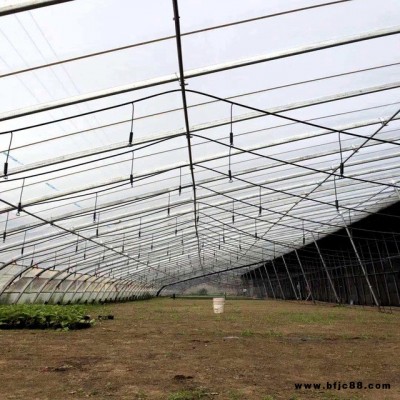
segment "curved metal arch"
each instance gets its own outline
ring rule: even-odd
[[[330,128],[321,129],[316,133],[310,133],[299,135],[293,139],[292,137],[274,141],[276,143],[264,144],[261,147],[273,146],[299,140],[301,140],[302,135],[307,140],[311,134],[311,137],[326,134],[331,134]],[[191,132],[194,133],[217,126],[226,125],[230,123],[230,119],[224,119],[202,125],[191,127]],[[347,130],[365,126],[374,123],[378,124],[382,123],[380,119],[374,119],[336,127],[335,130]],[[99,185],[95,184],[85,186],[82,190],[94,190],[108,184],[115,184],[127,181],[127,177],[118,177],[110,180]],[[165,172],[182,167],[187,167],[189,163],[181,163],[174,166],[156,169],[140,175],[136,175],[135,178],[145,177],[152,173]],[[51,196],[47,196],[34,200],[26,204],[29,206],[41,201],[45,201],[77,193],[77,189],[69,192],[55,194]],[[337,99],[337,95],[320,98],[313,101],[301,102],[308,106],[321,104],[333,98]],[[262,110],[243,115],[242,119],[236,116],[237,122],[249,119],[250,114],[255,118],[268,116],[268,114],[261,114]],[[277,111],[271,109],[271,113],[283,112],[289,110],[301,108],[298,103],[293,103],[295,105],[276,107]],[[200,160],[194,162],[194,165],[203,162],[214,160],[219,158],[226,157],[225,153],[220,156],[216,155]],[[345,99],[363,94],[362,89],[341,95]],[[400,87],[400,81],[393,84],[382,85],[388,90]],[[377,90],[383,90],[383,87],[379,86],[364,90],[366,94],[373,93]],[[160,136],[161,137],[174,137],[178,134],[176,132],[172,134]],[[238,150],[233,150],[232,155],[242,153]],[[251,148],[248,150],[256,150],[256,148]],[[126,149],[126,145],[121,147]],[[109,151],[114,151],[114,148]]]
[[[83,280],[81,280],[79,285],[77,285],[77,286],[70,301],[72,302],[74,297],[75,297],[76,293],[78,293],[79,290],[90,278],[95,277],[95,279],[91,283],[93,284],[98,280],[102,279],[107,278],[106,276],[102,275],[98,276],[94,275],[89,275]],[[65,291],[63,298],[61,299],[64,299],[66,292]],[[84,294],[86,291],[87,290],[84,290]],[[72,286],[72,282],[71,285],[68,287]],[[104,272],[107,271],[106,269]]]
[[[0,7],[0,17],[17,13],[31,10],[44,7],[55,5],[67,2],[73,1],[75,0],[26,0],[15,4],[7,5]]]
[[[25,210],[25,212],[29,215],[42,221],[48,224],[53,225],[57,228],[62,230],[68,233],[71,233],[88,241],[93,242],[93,243],[113,252],[127,258],[137,262],[137,263],[144,264],[140,260],[126,254],[118,251],[102,243],[98,243],[92,239],[83,237],[81,235],[74,231],[72,231],[68,229],[50,222],[32,213]],[[11,263],[15,261],[16,260],[12,260],[12,261],[3,265],[0,269],[4,268],[7,266]],[[5,204],[10,205],[12,204],[4,200],[0,199],[0,201],[4,203]],[[3,293],[4,291],[4,287],[0,292],[0,297]]]
[[[80,285],[76,287],[75,291],[70,301],[72,302],[76,294],[82,286],[82,285],[88,281],[90,277],[95,277],[95,278],[91,284],[93,284],[97,281],[101,279],[108,278],[104,276],[97,276],[91,275],[91,276],[83,281],[82,280]],[[129,279],[124,277],[125,278],[121,279],[119,277],[118,281],[115,282],[136,283],[130,277]],[[85,293],[89,286],[87,286],[83,293]],[[137,283],[138,285],[140,284],[138,283]]]
[[[115,219],[119,219],[124,218],[127,216],[132,216],[135,214],[129,213],[128,214],[124,214],[116,216],[111,219],[106,221],[105,223],[114,221]],[[77,230],[85,229],[86,228],[91,226],[91,224],[86,224],[77,228]],[[326,152],[322,154],[324,155],[329,154],[334,154],[334,152]],[[182,205],[186,202],[180,202],[175,205],[177,206]],[[158,208],[152,207],[154,208],[147,209],[146,211],[152,210],[156,210]],[[88,237],[90,238],[85,238],[85,240],[96,237],[93,235]],[[177,213],[178,216],[182,215],[187,214],[186,212],[184,213],[178,214]],[[350,163],[352,164],[349,163],[350,166],[355,165],[357,164]],[[367,161],[371,163],[374,159],[370,160]],[[114,232],[116,230],[111,230],[110,233]],[[370,143],[368,146],[372,146],[374,145]],[[53,246],[53,248],[57,248],[59,246]],[[249,171],[247,170],[242,173],[246,173]],[[385,170],[385,168],[381,168],[380,170]],[[363,164],[366,161],[362,161]],[[320,154],[316,156],[321,156]],[[381,158],[377,157],[379,158],[374,158],[376,159]],[[3,266],[6,266],[7,262],[6,264]],[[200,183],[203,184],[203,182]],[[188,202],[190,201],[185,201]],[[72,245],[72,240],[71,243]]]
[[[92,293],[97,292],[97,294],[93,300],[96,301],[102,291],[103,287],[108,284],[110,283],[108,282],[100,282],[100,279],[99,281],[96,285],[92,290]],[[116,288],[119,283],[123,282],[124,285],[128,285],[135,284],[138,282],[130,279],[126,279],[120,280],[118,279],[113,282]],[[88,287],[84,290],[85,293],[88,288]],[[91,283],[94,284],[95,280]],[[97,289],[100,287],[100,288],[98,291]],[[106,277],[102,277],[103,279]]]
[[[76,271],[72,272],[68,272],[68,270],[72,268],[70,266],[63,269],[64,270],[59,270],[58,273],[51,277],[47,279],[47,280],[41,287],[38,291],[33,301],[34,303],[37,299],[42,293],[44,289],[50,282],[54,280],[59,276],[64,273],[66,273],[66,274],[55,287],[50,297],[50,299],[55,292],[58,286],[59,286],[71,276],[80,272]],[[79,273],[82,275],[94,276],[90,274],[94,270],[95,272],[98,268],[94,267],[95,268],[84,273]],[[107,265],[101,266],[101,270],[108,271],[106,270],[110,267]],[[98,260],[93,259],[93,264],[97,264]],[[73,285],[73,280],[68,287],[68,288]],[[85,269],[88,267],[84,267]],[[66,291],[69,289],[65,289]]]
[[[193,70],[185,71],[183,78],[188,79],[214,73],[261,63],[322,50],[387,36],[400,33],[400,26],[396,26],[385,29],[381,29],[366,33],[353,35],[344,38],[316,43],[270,54],[258,56],[241,60],[237,60],[232,62],[210,66]],[[4,113],[0,115],[0,121],[4,121],[38,113],[85,102],[130,92],[141,89],[147,88],[177,81],[176,75],[173,74],[165,76],[151,79],[126,85],[60,100],[55,101]]]
[[[29,265],[22,271],[13,275],[7,282],[0,291],[0,296],[2,296],[5,291],[14,283],[16,279],[24,274],[30,270],[36,267],[33,265]],[[54,267],[47,267],[38,272],[35,276],[33,276],[23,288],[20,292],[16,300],[17,302],[28,287],[35,279],[40,277],[44,273],[51,270]],[[60,270],[56,273],[56,277],[63,273],[71,267],[67,267],[66,269]],[[0,270],[11,264],[11,263],[16,261],[15,258],[14,260],[0,267]],[[42,289],[46,286],[50,278],[43,284]],[[17,259],[24,258],[24,254]],[[36,299],[38,297],[35,297],[35,301]]]
[[[15,275],[17,276],[22,275],[20,274],[22,273],[18,273],[18,274]],[[2,268],[6,266],[4,264],[4,266]],[[161,272],[163,272],[162,270]],[[41,273],[43,273],[42,271]],[[24,270],[24,272],[25,272],[25,271]]]

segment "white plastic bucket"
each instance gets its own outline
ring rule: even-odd
[[[223,313],[224,309],[225,298],[214,298],[213,301],[213,305],[214,313]]]

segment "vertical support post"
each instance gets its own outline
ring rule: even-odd
[[[308,263],[310,265],[311,271],[311,276],[310,281],[316,283],[313,283],[313,289],[314,301],[315,301],[320,299],[320,290],[319,292],[320,286],[320,281],[318,278],[318,268],[317,268],[315,263],[314,260],[309,260]]]
[[[382,273],[383,280],[385,285],[384,285],[386,293],[387,299],[387,303],[391,312],[392,312],[391,305],[391,298],[386,277],[386,273],[383,262],[382,256],[379,247],[378,241],[379,240],[375,239],[375,243],[377,248],[379,260],[379,264],[381,265]],[[371,261],[374,262],[370,248],[368,247],[369,252],[371,259]],[[376,274],[375,275],[376,284],[378,285]],[[367,244],[368,246],[368,241]]]
[[[359,255],[356,247],[354,243],[353,238],[349,229],[344,219],[343,215],[339,213],[342,219],[345,228],[350,240],[355,253],[363,273],[372,296],[376,306],[380,309],[380,305],[373,289],[367,274],[364,266]]]
[[[339,289],[339,298],[343,301],[346,297],[346,293],[343,282],[343,277],[341,276],[341,272],[339,271],[340,267],[339,256],[338,258],[336,254],[332,256],[332,258],[336,268],[335,268],[334,272],[336,273],[336,278],[338,283]]]
[[[336,262],[333,256],[333,262],[335,266],[336,267],[331,270],[331,273],[333,277],[334,280],[335,278],[337,283],[336,287],[338,292],[338,296],[341,301],[344,297],[342,292],[342,288],[340,280],[340,276],[338,270],[338,269],[336,266]],[[328,255],[328,261],[330,257]]]
[[[261,294],[261,282],[260,282],[257,274],[256,269],[253,269],[254,280],[257,286],[257,291],[258,295],[257,295],[258,297],[262,297]]]
[[[194,172],[194,166],[193,161],[191,140],[189,118],[185,87],[186,85],[185,80],[183,60],[183,54],[181,40],[180,21],[178,4],[178,0],[172,0],[173,5],[177,52],[179,68],[179,80],[181,88],[182,100],[185,123],[187,143],[189,157],[190,171],[192,179],[193,197],[194,224],[197,241],[197,247],[200,266],[203,268],[201,254],[201,250],[198,229],[198,220],[197,197],[196,184]]]
[[[386,242],[384,239],[385,248],[388,259],[389,264],[391,269],[397,296],[398,304],[400,307],[400,300],[399,289],[393,266],[390,255],[389,250],[387,246]],[[399,250],[396,239],[395,235],[393,233],[393,237],[397,252],[399,255]]]
[[[335,297],[338,304],[340,304],[340,300],[337,293],[332,280],[329,273],[328,269],[323,258],[316,240],[315,239],[314,235],[311,236],[313,236],[313,240],[319,254],[321,260],[329,281],[330,285]]]
[[[286,261],[283,255],[282,254],[282,258],[286,271],[288,275],[291,286],[295,295],[295,299],[298,300],[298,295],[293,283]]]
[[[305,281],[308,292],[310,295],[314,304],[315,304],[315,300],[313,296],[309,282],[305,274],[305,272],[302,263],[298,254],[297,249],[294,250],[299,264],[303,277]]]
[[[343,253],[341,255],[341,261],[343,264],[343,268],[345,268],[345,274],[347,275],[343,275],[344,277],[345,284],[347,295],[347,299],[345,300],[349,303],[352,296],[352,291],[350,287],[349,278],[349,272],[347,271],[346,264],[346,259]]]
[[[371,260],[371,266],[372,272],[371,277],[371,281],[375,280],[375,288],[377,296],[377,298],[380,304],[382,304],[382,297],[377,278],[375,266],[373,262]],[[363,261],[363,265],[365,266],[366,271],[368,271],[368,264],[367,258],[364,253],[362,244],[359,244],[358,253],[359,251],[360,256]]]
[[[251,272],[250,267],[248,267],[248,271],[246,275],[248,275],[247,282],[247,292],[250,297],[252,297],[253,293],[251,293],[251,288],[254,288],[253,280],[251,276]]]
[[[259,293],[259,290],[256,290],[257,287],[258,289],[257,282],[257,278],[255,272],[255,271],[253,268],[250,272],[250,275],[252,272],[253,276],[252,280],[253,284],[253,297],[255,297],[257,292],[258,291]]]
[[[323,287],[322,289],[323,282],[320,265],[317,261],[315,258],[314,263],[315,269],[316,281],[318,284],[318,290],[317,288],[318,295],[318,299],[321,301],[326,301],[326,298],[324,298],[323,293]]]
[[[276,299],[275,292],[272,285],[269,274],[268,273],[265,262],[264,265],[264,269],[266,273],[267,278],[271,289],[272,294],[274,298],[275,299]]]
[[[271,260],[272,265],[278,282],[278,286],[279,285],[282,296],[282,298],[285,300],[286,299],[280,282],[276,269],[275,265],[273,260]]]
[[[246,288],[245,286],[246,292],[246,296],[250,296],[250,284],[251,284],[250,280],[250,276],[249,273],[250,269],[248,266],[247,271],[245,275],[246,280],[245,282]]]
[[[359,304],[363,307],[366,305],[366,298],[365,294],[364,285],[363,284],[359,285],[359,282],[358,275],[356,275],[355,270],[353,263],[353,262],[350,263],[351,267],[353,279],[353,282],[355,286]],[[347,254],[348,252],[347,260],[351,260],[350,252],[348,249]],[[361,289],[358,287],[361,286]]]
[[[383,290],[379,286],[379,284],[377,276],[378,275],[375,264],[375,260],[373,257],[370,246],[369,245],[368,240],[366,240],[367,249],[368,249],[369,258],[370,258],[374,276],[375,284],[379,301],[382,305],[383,294]],[[375,237],[375,243],[377,250],[379,261],[380,266],[381,264],[382,272],[382,276],[385,284],[385,288],[387,289],[387,285],[386,278],[382,261],[381,252],[380,254],[379,245],[377,240]],[[386,294],[388,303],[390,303],[390,298],[388,290],[387,290],[386,290]]]
[[[258,270],[260,277],[262,283],[265,291],[266,297],[267,298],[268,298],[268,294],[266,286],[264,280],[262,276],[261,269],[261,267],[259,267]]]

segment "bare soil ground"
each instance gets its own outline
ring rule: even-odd
[[[238,400],[262,400],[355,399],[391,400],[400,399],[400,313],[386,314],[371,308],[336,307],[332,305],[288,302],[267,300],[226,300],[224,314],[213,314],[212,300],[172,299],[153,299],[153,300],[95,307],[91,309],[92,315],[114,313],[115,320],[99,321],[93,328],[79,331],[0,331],[0,399],[76,400],[85,398],[134,400],[138,399],[189,400],[193,399]],[[391,384],[391,389],[357,389],[339,390],[311,389],[295,390],[295,383],[321,383],[322,388],[328,381],[345,383],[362,381],[364,386],[368,384]]]

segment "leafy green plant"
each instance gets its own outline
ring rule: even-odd
[[[0,305],[0,329],[59,329],[63,330],[76,329],[81,329],[90,327],[95,322],[86,314],[86,310],[83,306],[75,305],[64,306],[58,305],[19,304],[15,305]]]
[[[241,336],[245,337],[249,337],[254,335],[254,332],[251,330],[247,329],[241,332]]]

